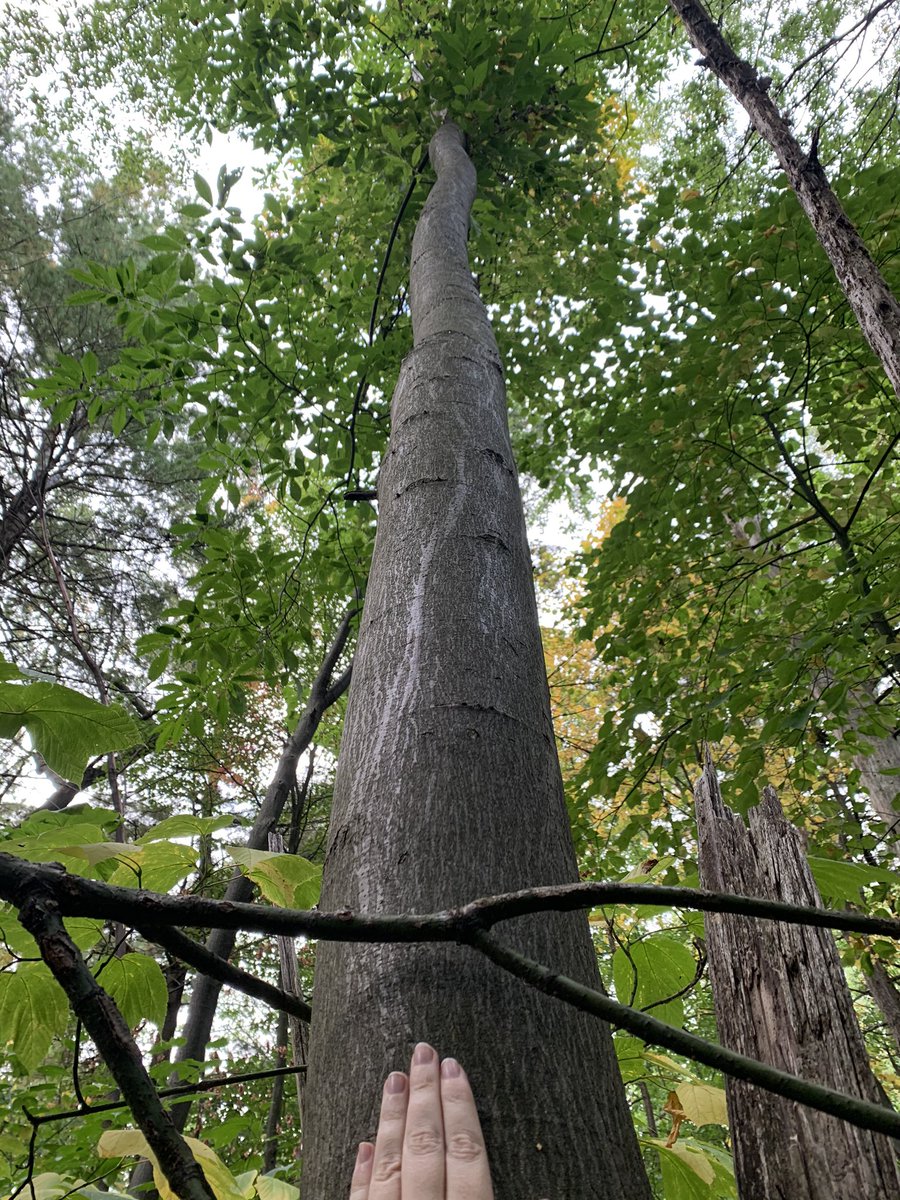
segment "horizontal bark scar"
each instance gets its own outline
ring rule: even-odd
[[[481,449],[481,454],[497,465],[508,475],[513,476],[514,472],[511,466],[499,452],[488,447]]]
[[[450,477],[435,476],[433,477],[425,477],[418,479],[412,481],[394,493],[395,499],[417,488],[431,484],[437,483],[450,482]]]
[[[492,705],[460,701],[456,702],[439,703],[432,706],[436,709],[445,709],[476,712],[479,713],[491,713],[502,717],[508,720],[519,721],[519,719],[510,714]]]
[[[513,553],[506,541],[497,533],[490,531],[476,534],[463,534],[457,536],[479,541],[496,546],[507,554]]]

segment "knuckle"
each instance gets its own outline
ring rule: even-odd
[[[375,1164],[373,1175],[373,1179],[379,1182],[389,1181],[395,1178],[400,1174],[402,1162],[401,1153],[393,1147],[384,1152]]]
[[[441,1134],[435,1127],[420,1129],[407,1134],[407,1148],[413,1155],[424,1155],[436,1153],[443,1148],[443,1138]]]
[[[479,1159],[484,1152],[482,1138],[470,1130],[462,1130],[452,1134],[447,1149],[448,1156],[462,1161],[473,1161]]]

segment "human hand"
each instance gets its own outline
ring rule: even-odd
[[[350,1200],[493,1200],[493,1192],[482,1133],[470,1085],[464,1071],[452,1057],[440,1062],[434,1049],[426,1043],[416,1045],[408,1077],[400,1072],[391,1073],[385,1082],[376,1141],[360,1144],[351,1185]]]

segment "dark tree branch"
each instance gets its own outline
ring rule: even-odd
[[[787,121],[768,95],[768,83],[749,62],[739,58],[700,0],[668,0],[671,7],[682,20],[690,40],[703,56],[699,64],[712,70],[746,110],[755,129],[771,146],[798,200],[828,258],[869,345],[881,363],[895,391],[900,397],[900,305],[831,187],[818,158],[818,126],[808,153],[803,151]]]
[[[660,1046],[736,1078],[759,1086],[773,1093],[867,1129],[900,1138],[900,1113],[797,1077],[686,1032],[639,1011],[627,1007],[601,993],[556,972],[497,942],[484,931],[475,931],[468,943],[504,969],[543,992],[628,1031],[647,1043]]]
[[[615,904],[650,905],[731,914],[900,939],[900,920],[863,914],[849,910],[841,911],[692,888],[642,884],[593,882],[541,887],[481,898],[461,907],[428,914],[375,915],[265,907],[261,905],[188,896],[168,896],[142,890],[119,887],[70,875],[53,865],[35,864],[5,853],[0,855],[0,898],[18,906],[37,888],[52,896],[63,915],[115,919],[149,933],[161,926],[204,927],[351,942],[468,942],[473,932],[485,931],[502,921],[548,911],[573,911]]]
[[[33,864],[6,854],[0,856],[0,897],[18,906],[23,924],[37,938],[43,957],[66,991],[73,1008],[94,1039],[161,1163],[168,1162],[167,1177],[186,1200],[210,1199],[204,1182],[198,1191],[196,1175],[183,1176],[182,1150],[190,1156],[162,1105],[121,1016],[91,974],[64,929],[60,914],[106,916],[113,913],[154,937],[160,936],[159,924],[206,924],[290,935],[300,933],[333,940],[376,942],[454,941],[479,950],[504,969],[546,993],[611,1022],[645,1040],[783,1096],[874,1131],[900,1137],[900,1114],[796,1077],[675,1028],[617,1002],[495,942],[487,931],[497,922],[548,910],[567,911],[616,902],[684,907],[900,937],[900,921],[687,888],[621,884],[574,884],[538,888],[477,900],[461,908],[433,914],[375,916],[268,909],[256,905],[159,895],[119,888],[71,876],[53,865]]]
[[[174,957],[191,966],[204,975],[234,988],[274,1008],[307,1022],[311,1021],[311,1009],[302,999],[241,969],[216,955],[175,928],[147,925],[137,930],[146,939],[164,948]]]
[[[306,1067],[285,1066],[254,1072],[242,1073],[221,1077],[204,1079],[192,1084],[186,1084],[158,1090],[159,1099],[166,1099],[203,1093],[228,1086],[305,1072]],[[73,1109],[61,1110],[43,1114],[31,1114],[27,1117],[34,1127],[82,1117],[86,1115],[120,1110],[129,1107],[128,1101],[108,1101]]]
[[[64,927],[58,906],[50,893],[38,883],[18,897],[20,921],[38,943],[43,959],[66,994],[73,1010],[89,1032],[143,1133],[173,1191],[184,1200],[216,1200],[199,1165],[173,1123],[144,1067],[141,1055],[121,1014],[109,995],[100,987]]]

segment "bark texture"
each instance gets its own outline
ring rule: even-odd
[[[424,911],[458,904],[489,892],[578,878],[556,754],[521,500],[507,426],[504,383],[497,347],[468,265],[466,242],[476,175],[458,128],[448,123],[433,138],[430,152],[437,179],[421,215],[413,243],[410,301],[415,345],[403,364],[393,400],[391,442],[379,479],[379,524],[336,780],[321,908],[387,912]],[[470,949],[457,946],[346,945],[319,943],[311,1040],[303,1183],[305,1200],[345,1200],[357,1142],[374,1134],[383,1080],[390,1069],[406,1069],[415,1042],[429,1040],[442,1056],[456,1056],[470,1072],[484,1125],[498,1200],[610,1200],[650,1196],[607,1027],[519,984]],[[599,981],[585,914],[550,914],[511,922],[504,932],[509,944],[594,987]]]
[[[872,961],[872,973],[864,978],[868,991],[881,1013],[887,1030],[890,1034],[899,1053],[900,1051],[900,991],[894,978],[877,958]]]
[[[668,0],[672,9],[681,17],[691,42],[704,56],[701,62],[720,78],[746,110],[756,131],[770,144],[833,267],[836,276],[870,346],[879,359],[896,393],[900,397],[900,306],[830,185],[816,154],[816,138],[809,152],[804,151],[791,131],[791,127],[768,95],[768,87],[751,64],[738,57],[700,0]]]
[[[719,1034],[724,1045],[793,1073],[879,1104],[883,1096],[871,1071],[833,937],[828,931],[721,914],[708,914],[706,921],[709,967]],[[900,1189],[891,1140],[728,1078],[725,1083],[740,1200],[847,1200],[851,1198],[898,1200]],[[723,804],[713,765],[708,762],[695,791],[701,886],[804,904],[821,905],[797,832],[785,819],[775,792],[766,787],[760,805],[750,811],[750,828]]]

